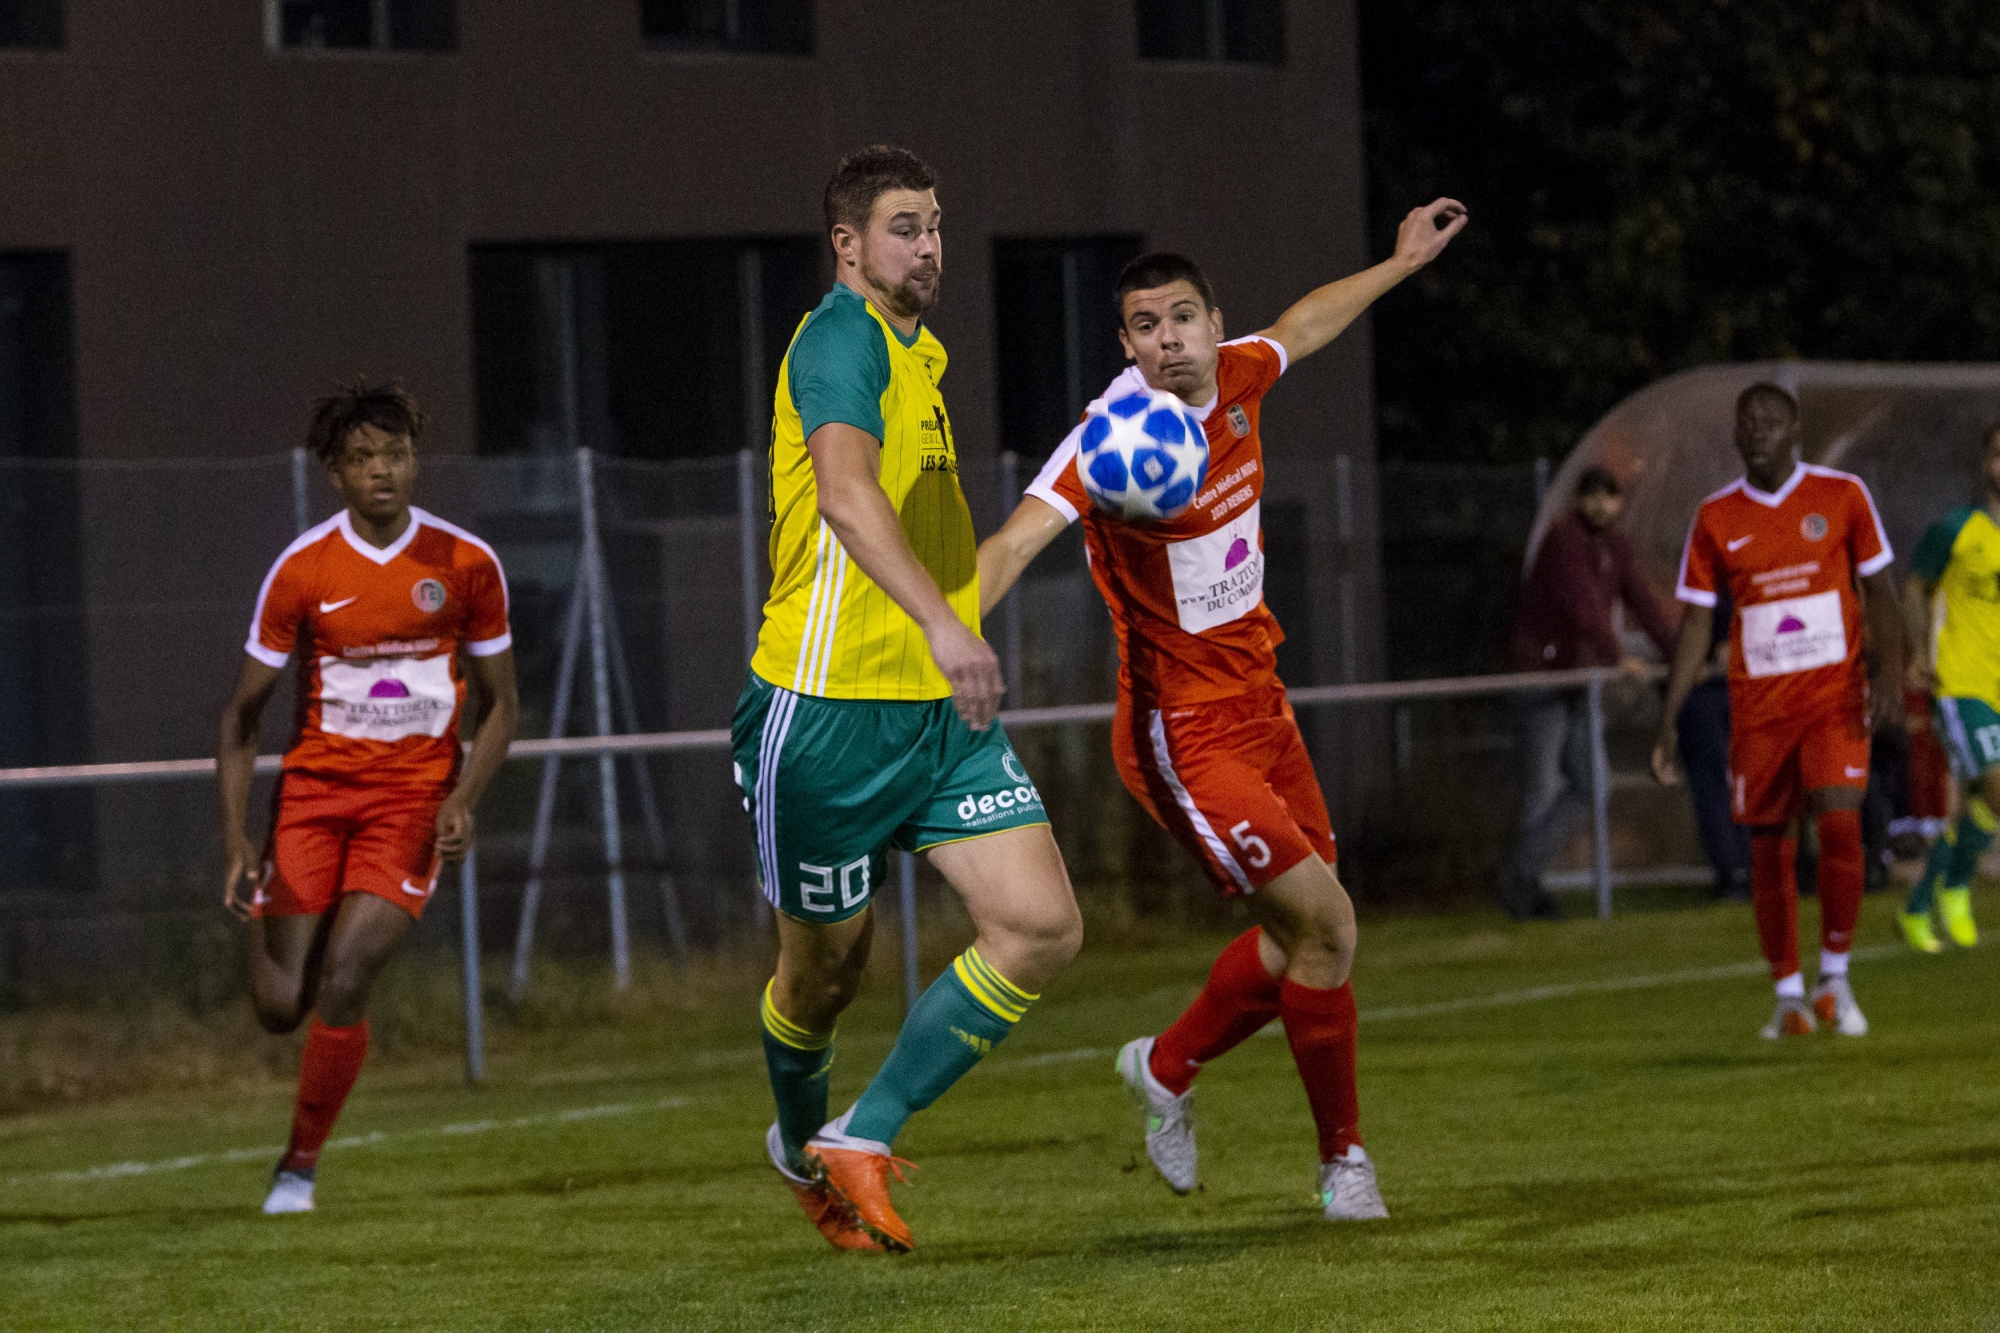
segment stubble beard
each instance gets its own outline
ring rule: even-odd
[[[887,296],[891,314],[906,318],[919,318],[934,307],[941,292],[941,274],[937,268],[929,268],[930,284],[927,292],[914,281],[924,270],[906,277],[899,283],[891,284],[878,272],[864,264],[863,272],[870,285]]]

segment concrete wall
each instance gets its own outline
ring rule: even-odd
[[[1232,333],[1262,328],[1303,291],[1366,263],[1354,20],[1351,2],[1290,4],[1283,67],[1137,61],[1132,0],[1019,0],[939,6],[907,0],[819,0],[814,57],[670,53],[642,45],[635,0],[459,0],[457,49],[451,53],[269,52],[256,0],[69,0],[63,51],[0,53],[0,248],[62,248],[72,262],[80,451],[97,459],[268,455],[298,442],[308,402],[338,377],[402,376],[431,410],[435,453],[471,451],[473,404],[467,246],[482,242],[817,233],[823,180],[842,151],[879,139],[907,144],[940,170],[946,221],[945,295],[933,323],[954,358],[946,386],[961,449],[973,463],[993,452],[997,430],[990,241],[997,236],[1141,233],[1149,246],[1185,249],[1210,270]],[[1305,499],[1310,537],[1314,674],[1324,682],[1379,669],[1369,344],[1365,325],[1287,377],[1265,412],[1273,497]],[[92,602],[126,605],[149,595],[135,551],[209,522],[244,495],[225,478],[154,507],[153,531],[95,512],[84,537]],[[157,694],[117,670],[123,623],[97,637],[90,694],[96,758],[161,757]],[[256,478],[257,503],[283,509],[233,544],[212,534],[214,581],[250,595],[290,517],[280,477]],[[169,728],[173,747],[205,737],[237,644],[225,635],[179,687],[191,729]],[[1355,459],[1355,539],[1338,541],[1327,459],[1342,452]],[[1354,646],[1342,648],[1341,573],[1355,589]]]

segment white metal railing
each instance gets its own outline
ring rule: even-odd
[[[1610,865],[1608,813],[1612,785],[1604,742],[1603,688],[1621,673],[1611,668],[1308,687],[1288,691],[1295,708],[1384,704],[1581,689],[1586,695],[1593,753],[1593,865],[1587,881],[1594,889],[1599,916],[1611,915],[1614,878]],[[660,733],[562,737],[517,741],[510,749],[509,760],[600,758],[728,750],[729,730],[711,729]],[[199,759],[0,769],[0,790],[144,782],[200,781],[214,777],[215,759]],[[476,848],[461,866],[460,889],[467,1078],[472,1081],[483,1079],[483,1028],[479,966]],[[1004,711],[999,718],[1011,730],[1104,723],[1114,718],[1115,704],[1097,703]],[[901,857],[899,884],[902,923],[915,922],[914,857]],[[902,931],[906,997],[913,1001],[918,990],[916,935],[907,925]],[[282,757],[264,754],[254,761],[258,773],[279,772]]]

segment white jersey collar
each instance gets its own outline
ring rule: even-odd
[[[350,512],[343,507],[337,517],[339,531],[350,547],[365,558],[381,566],[386,566],[405,550],[415,538],[419,529],[429,517],[425,512],[412,505],[409,511],[410,521],[404,532],[387,547],[378,548],[359,538],[353,526]]]
[[[1781,507],[1808,473],[1807,465],[1802,461],[1798,461],[1790,475],[1777,491],[1768,493],[1758,489],[1746,475],[1741,482],[1744,494],[1756,502],[1771,508]]]

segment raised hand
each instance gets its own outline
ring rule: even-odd
[[[1446,197],[1441,197],[1428,204],[1411,210],[1399,226],[1395,258],[1412,273],[1434,260],[1469,222],[1469,212],[1459,201]]]

